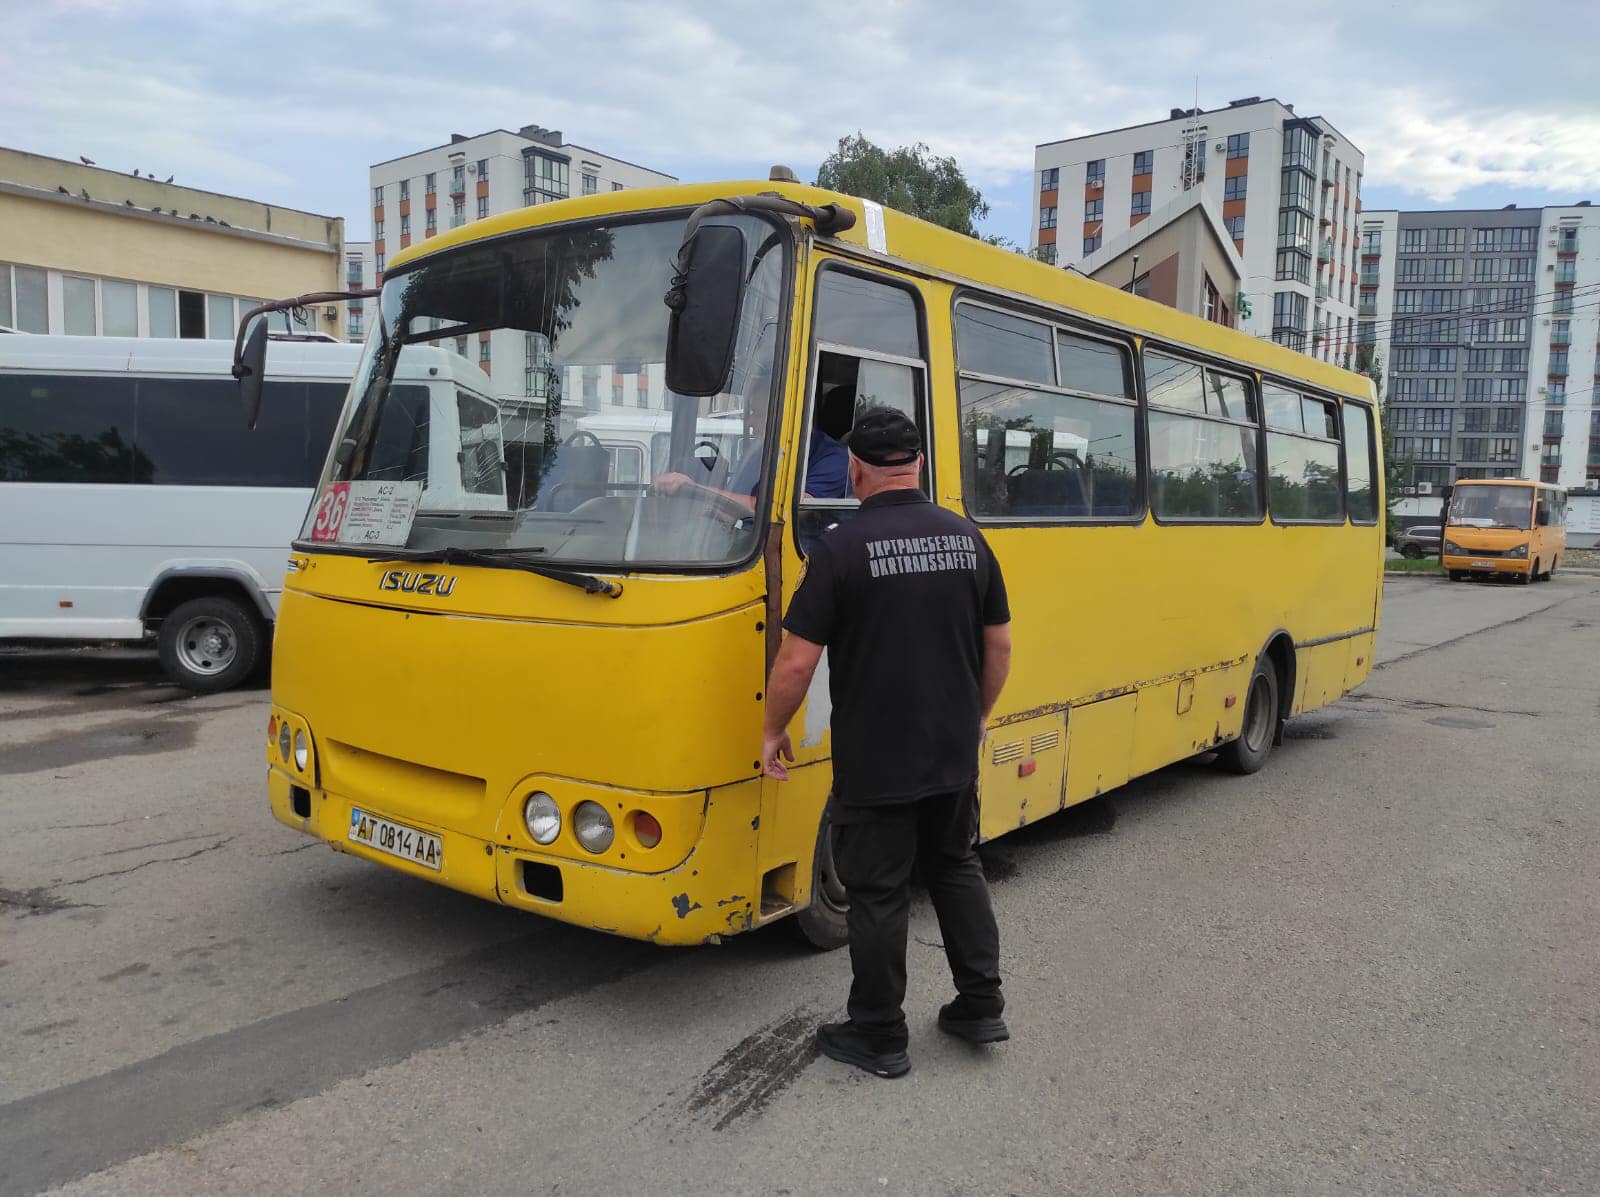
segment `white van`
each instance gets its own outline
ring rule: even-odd
[[[22,335],[0,337],[0,639],[140,640],[155,636],[163,667],[174,682],[207,693],[231,687],[249,676],[262,659],[281,590],[287,547],[301,527],[362,350],[356,345],[275,340],[270,347],[260,420],[248,431],[232,366],[232,341]],[[418,352],[395,385],[417,386],[431,459],[454,470],[434,470],[429,487],[471,491],[475,505],[505,508],[498,407],[482,390],[483,372],[451,350]]]

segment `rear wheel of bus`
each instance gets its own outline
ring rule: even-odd
[[[832,827],[829,812],[824,809],[814,856],[813,879],[810,904],[792,918],[794,932],[805,942],[820,950],[831,950],[844,946],[848,941],[847,919],[848,900],[834,864]]]
[[[1246,699],[1243,726],[1239,737],[1223,746],[1219,753],[1219,761],[1224,768],[1237,774],[1252,774],[1262,767],[1271,751],[1276,737],[1279,714],[1279,682],[1277,670],[1270,659],[1264,658],[1256,663]]]
[[[163,619],[158,637],[158,653],[164,672],[178,685],[197,693],[215,693],[234,687],[247,678],[261,660],[265,634],[255,615],[239,602],[226,596],[205,596],[183,602]]]

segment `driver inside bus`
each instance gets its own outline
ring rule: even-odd
[[[762,438],[759,434],[725,489],[701,483],[680,472],[666,472],[654,477],[654,488],[667,495],[691,494],[696,491],[711,492],[753,512],[760,483],[762,462]],[[849,497],[848,453],[844,446],[814,423],[809,442],[805,497],[829,499]],[[752,412],[752,427],[764,429],[765,404],[770,391],[770,371],[762,371],[745,390]]]

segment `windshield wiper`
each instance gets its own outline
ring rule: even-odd
[[[454,547],[439,549],[395,549],[367,559],[369,563],[416,562],[483,566],[493,568],[518,569],[582,589],[585,593],[605,595],[612,598],[620,597],[623,591],[621,583],[576,571],[563,570],[529,559],[526,555],[510,552],[495,552]]]

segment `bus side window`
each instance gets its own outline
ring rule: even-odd
[[[819,273],[813,334],[817,347],[808,415],[797,539],[803,554],[813,538],[844,517],[854,504],[849,488],[847,456],[841,443],[861,412],[873,406],[888,406],[909,414],[922,431],[926,447],[929,427],[926,412],[926,372],[918,305],[911,290],[886,279],[870,278],[837,268],[825,268]],[[921,486],[930,491],[926,467]]]
[[[1376,454],[1372,411],[1363,404],[1347,401],[1343,404],[1344,426],[1346,504],[1350,520],[1353,524],[1374,524],[1377,520],[1377,503],[1374,482]]]

